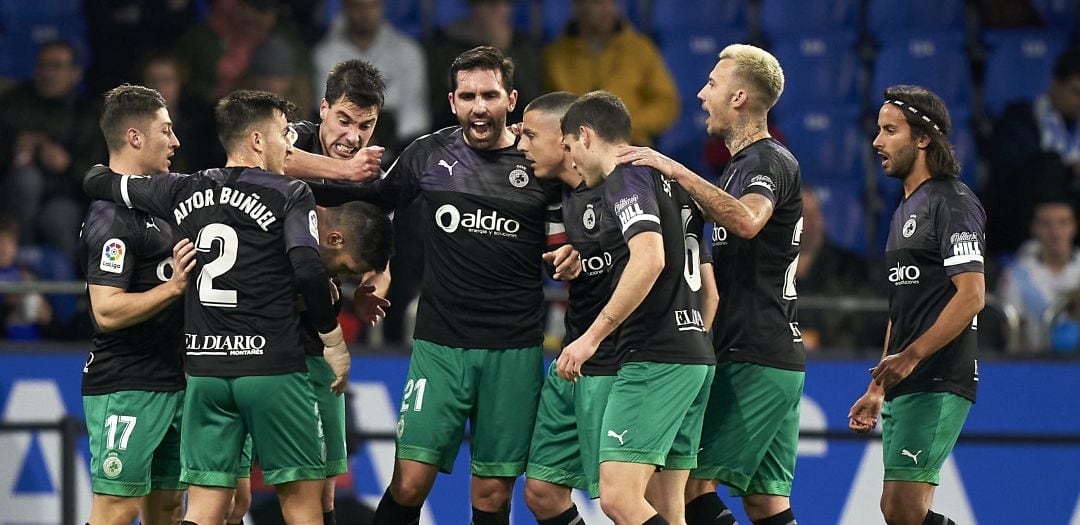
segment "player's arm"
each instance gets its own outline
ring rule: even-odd
[[[376,179],[380,176],[381,160],[384,148],[376,146],[359,149],[351,159],[339,159],[310,153],[301,149],[294,148],[286,163],[286,174],[291,177],[305,179],[324,179],[348,181],[368,181]]]
[[[983,272],[964,272],[952,276],[951,280],[957,290],[929,329],[899,353],[885,357],[873,372],[874,382],[886,387],[894,385],[908,376],[918,363],[929,357],[970,328],[974,317],[983,309],[985,302],[985,284]]]
[[[169,281],[143,292],[128,292],[125,288],[96,284],[88,284],[91,305],[91,311],[98,326],[102,332],[110,332],[123,329],[146,321],[159,313],[184,294],[190,273],[195,266],[195,246],[187,239],[182,239],[173,248],[173,274]]]
[[[152,176],[134,176],[117,174],[104,165],[96,165],[86,172],[83,182],[83,188],[86,195],[92,199],[111,201],[119,205],[144,211],[152,215],[169,220],[173,219],[171,210],[177,191],[191,179],[184,174],[164,174]]]
[[[711,262],[707,262],[700,265],[700,270],[702,278],[702,287],[699,292],[700,296],[701,308],[705,329],[708,331],[712,330],[718,308],[719,296],[717,285],[713,273],[713,266]]]
[[[715,222],[740,238],[750,239],[756,236],[768,221],[772,214],[774,206],[773,202],[768,196],[758,193],[747,193],[739,200],[687,168],[682,164],[650,148],[642,147],[626,147],[619,153],[618,162],[653,167],[685,189],[699,205],[707,219]]]
[[[855,402],[849,411],[849,429],[859,433],[866,433],[872,430],[877,424],[881,410],[884,396],[884,387],[872,379],[869,384],[866,393]],[[887,325],[881,360],[887,358],[891,334],[892,323],[891,318]],[[873,374],[874,369],[870,369]]]
[[[652,288],[665,266],[665,253],[661,234],[654,231],[644,231],[631,237],[627,243],[630,253],[628,262],[608,302],[584,334],[565,348],[559,358],[557,367],[559,375],[565,379],[573,380],[580,376],[580,366],[593,355],[601,342],[614,331],[641,304]]]

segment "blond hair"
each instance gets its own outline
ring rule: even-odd
[[[784,89],[785,80],[783,71],[777,59],[768,52],[755,46],[744,44],[732,44],[723,49],[719,55],[719,59],[731,59],[735,64],[734,75],[739,81],[747,83],[760,97],[759,101],[762,106],[761,110],[768,110],[776,103]]]

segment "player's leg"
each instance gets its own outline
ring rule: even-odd
[[[275,485],[275,489],[278,496],[285,522],[289,525],[322,525],[323,521],[322,500],[321,496],[325,482],[325,478],[315,480],[298,480]]]
[[[422,340],[414,340],[397,429],[397,443],[395,464],[392,479],[378,506],[374,521],[375,525],[392,525],[416,523],[419,519],[420,509],[433,486],[438,472],[450,472],[460,447],[466,421],[473,406],[475,395],[474,382],[479,366],[471,366],[467,363],[464,349],[448,347]]]
[[[686,368],[684,372],[671,377],[671,381],[688,382],[698,381],[698,392],[689,391],[692,400],[684,415],[673,440],[662,470],[654,474],[650,482],[651,494],[647,493],[646,498],[666,520],[672,523],[685,523],[685,492],[690,470],[697,466],[697,456],[701,439],[703,421],[710,394],[715,367],[707,366],[703,378],[699,376],[697,368]]]
[[[184,393],[180,392],[121,391],[109,394],[83,397],[84,409],[90,444],[92,489],[94,493],[90,519],[91,524],[129,524],[139,515],[142,499],[151,492],[153,456],[169,430]],[[178,480],[173,478],[173,489],[179,486]]]
[[[531,347],[499,350],[465,350],[471,362],[480,362],[475,403],[470,419],[472,438],[470,449],[471,453],[473,523],[477,525],[484,523],[509,523],[509,506],[515,480],[525,471],[544,375],[541,345]]]
[[[188,382],[184,404],[183,424],[181,432],[181,458],[182,468],[181,481],[189,484],[185,521],[202,525],[223,523],[227,516],[237,481],[237,473],[247,432],[234,396],[236,378],[190,376]]]
[[[595,499],[599,497],[599,471],[600,461],[599,454],[600,442],[603,435],[603,418],[612,386],[617,376],[610,376],[586,376],[579,378],[574,385],[575,411],[577,418],[578,448],[590,498]]]
[[[600,501],[603,512],[617,524],[638,524],[645,523],[657,515],[658,511],[651,506],[644,497],[649,479],[655,471],[655,465],[614,461],[606,461],[600,464]]]
[[[714,456],[721,448],[735,441],[729,436],[722,435],[719,430],[734,405],[730,382],[727,378],[727,363],[721,363],[716,366],[709,399],[705,412],[699,446],[698,467],[691,471],[686,487],[685,495],[686,507],[685,515],[688,525],[732,525],[736,523],[734,516],[717,493],[721,481],[712,478],[718,474],[710,467],[718,464],[720,460]]]
[[[568,523],[576,517],[576,509],[568,516],[563,516],[575,508],[571,498],[571,487],[584,489],[588,486],[584,474],[575,414],[575,384],[561,379],[555,372],[555,362],[552,361],[543,385],[529,452],[524,495],[526,503],[538,522],[560,518],[556,523]]]
[[[183,498],[187,485],[181,482],[180,442],[181,436],[184,392],[177,392],[171,405],[173,416],[169,427],[154,453],[151,466],[151,492],[142,502],[141,519],[142,525],[174,525],[183,518]]]
[[[755,433],[767,446],[765,453],[745,490],[732,492],[743,497],[743,506],[748,518],[756,523],[762,521],[784,525],[796,522],[789,500],[797,456],[801,398],[805,376],[803,372],[751,365],[746,370],[746,385],[767,385],[769,394],[758,400],[756,408],[750,404],[744,405],[744,413],[757,414],[758,418],[748,421],[760,430]],[[768,432],[773,432],[772,438],[767,440]]]
[[[685,501],[684,497],[686,482],[689,476],[689,470],[671,470],[663,469],[654,473],[651,477],[646,490],[646,499],[653,508],[670,523],[685,523]]]
[[[287,524],[322,524],[322,491],[326,470],[323,460],[326,452],[316,398],[308,373],[296,372],[278,375],[241,377],[236,379],[236,400],[252,438],[253,456],[258,459],[265,482],[276,487]]]
[[[322,495],[324,522],[329,525],[336,523],[334,504],[337,476],[346,473],[348,461],[346,445],[345,397],[336,395],[329,389],[335,377],[324,357],[308,356],[306,360],[310,378],[318,402],[327,451],[326,460],[327,476]]]
[[[250,509],[252,503],[251,482],[251,473],[253,461],[253,446],[250,433],[245,438],[237,473],[236,488],[225,525],[238,525],[243,523],[243,519]]]
[[[656,509],[645,499],[648,480],[657,466],[669,465],[675,470],[689,470],[696,460],[691,450],[675,450],[676,439],[684,431],[683,424],[689,418],[688,427],[694,426],[694,408],[697,404],[696,428],[700,429],[700,415],[708,396],[707,382],[712,370],[711,366],[644,362],[624,363],[611,389],[603,420],[600,450],[600,493],[601,505],[605,512],[619,523],[642,523],[656,515]],[[667,510],[682,504],[681,494],[675,497],[675,502],[662,504]],[[656,493],[661,496],[671,496],[671,490],[666,488]],[[688,436],[682,443],[686,449],[691,443]],[[674,482],[677,478],[669,476],[665,481]]]
[[[885,402],[882,412],[883,459],[885,470],[881,507],[885,521],[891,525],[912,523],[918,525],[928,518],[946,523],[930,511],[935,487],[939,481],[941,467],[954,447],[971,406],[971,401],[954,394],[943,392],[924,392],[904,395]]]

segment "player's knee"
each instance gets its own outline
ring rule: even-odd
[[[132,523],[138,516],[140,512],[140,497],[125,497],[95,494],[93,500],[92,517],[91,521],[92,525],[126,525]]]
[[[500,482],[482,482],[474,477],[472,489],[472,503],[475,508],[485,510],[490,512],[509,508],[510,501],[512,496],[512,484],[508,484]]]
[[[391,495],[396,503],[402,506],[410,507],[414,507],[422,505],[430,489],[430,485],[419,479],[412,479],[403,477],[395,480],[391,486]]]
[[[525,486],[524,495],[527,506],[534,515],[539,516],[545,516],[554,515],[566,509],[560,508],[560,495],[548,484],[527,478]]]
[[[896,498],[890,498],[883,495],[881,502],[881,511],[885,522],[889,525],[920,525],[923,521],[928,510],[921,505],[913,504],[910,502],[900,501]]]
[[[700,496],[711,492],[715,492],[718,486],[718,482],[711,480],[704,480],[691,478],[687,480],[685,491],[685,501],[689,502]]]
[[[322,501],[323,510],[327,512],[335,508],[334,506],[336,482],[337,476],[327,478],[323,488]]]
[[[605,490],[601,485],[600,492],[600,502],[602,511],[610,518],[617,523],[622,523],[627,521],[622,517],[627,511],[631,502],[629,495],[625,491],[615,490]]]

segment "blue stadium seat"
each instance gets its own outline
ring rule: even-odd
[[[810,184],[804,181],[803,187],[813,189],[820,202],[828,238],[835,244],[855,253],[866,255],[867,251],[866,209],[863,191],[864,186],[862,181],[833,181],[817,184]]]
[[[962,44],[962,36],[958,34],[947,34],[934,37],[911,37],[886,43],[878,52],[871,85],[870,100],[878,100],[885,87],[896,84],[915,84],[924,86],[938,94],[954,112],[966,111],[971,101],[971,84],[969,63]]]
[[[1078,6],[1076,0],[1032,0],[1032,4],[1042,17],[1048,28],[1058,31],[1069,33],[1074,31]]]
[[[859,13],[859,1],[855,0],[762,0],[761,7],[762,26],[766,36],[772,43],[782,38],[790,38],[810,34],[821,34],[837,31],[854,33],[858,31]]]
[[[422,32],[421,15],[421,0],[392,0],[384,3],[384,17],[396,28],[416,38],[420,37]],[[340,12],[342,0],[323,0],[323,22],[328,28]]]
[[[34,19],[81,16],[82,0],[0,0],[0,16],[7,20]]]
[[[669,131],[659,137],[656,146],[659,151],[683,164],[693,171],[707,178],[711,177],[705,159],[705,145],[708,138],[705,126],[707,114],[699,108],[683,108],[681,117]]]
[[[867,23],[869,34],[875,39],[884,42],[917,34],[952,32],[962,33],[965,29],[964,0],[869,0]]]
[[[775,109],[778,114],[795,113],[836,104],[849,105],[858,103],[858,81],[860,74],[860,62],[855,49],[856,36],[854,32],[830,34],[826,36],[806,36],[776,41],[770,48],[784,68],[786,83],[785,89]]]
[[[666,39],[660,45],[660,52],[676,84],[684,108],[699,108],[700,102],[695,96],[705,84],[709,74],[717,62],[719,53],[726,45],[744,40],[744,34],[733,31],[727,34],[707,33],[693,33]]]
[[[440,0],[433,2],[435,6],[434,17],[434,26],[439,27],[452,23],[468,15],[470,10],[468,0]],[[532,0],[513,0],[513,13],[511,17],[515,26],[522,29],[531,30],[530,26],[532,6]]]
[[[18,256],[18,263],[27,268],[38,279],[48,281],[69,281],[77,279],[74,261],[57,249],[47,246],[34,245],[21,247]],[[46,295],[55,317],[65,324],[76,313],[78,297],[68,294]]]
[[[722,32],[727,29],[738,29],[744,32],[748,26],[747,17],[747,0],[707,0],[690,6],[686,3],[674,1],[653,1],[652,18],[652,29],[659,40],[671,35],[678,35],[687,31],[699,32],[703,31]]]
[[[862,180],[870,141],[860,128],[859,121],[860,112],[856,106],[846,106],[791,115],[778,123],[792,152],[799,161],[802,177],[807,184],[815,185],[836,181],[847,181],[854,182]]]
[[[997,116],[1009,102],[1019,100],[1029,101],[1047,90],[1051,79],[1054,61],[1066,46],[1066,39],[1063,34],[1046,31],[1026,31],[1003,30],[985,33],[984,40],[989,50],[985,73],[985,102],[987,114]]]
[[[2,25],[4,30],[0,37],[0,64],[3,68],[0,72],[0,77],[27,79],[31,77],[35,65],[37,49],[41,44],[61,39],[71,42],[77,50],[81,63],[85,66],[89,61],[89,48],[86,42],[85,23],[81,15],[60,17],[30,17],[20,18],[17,23],[5,20]]]

